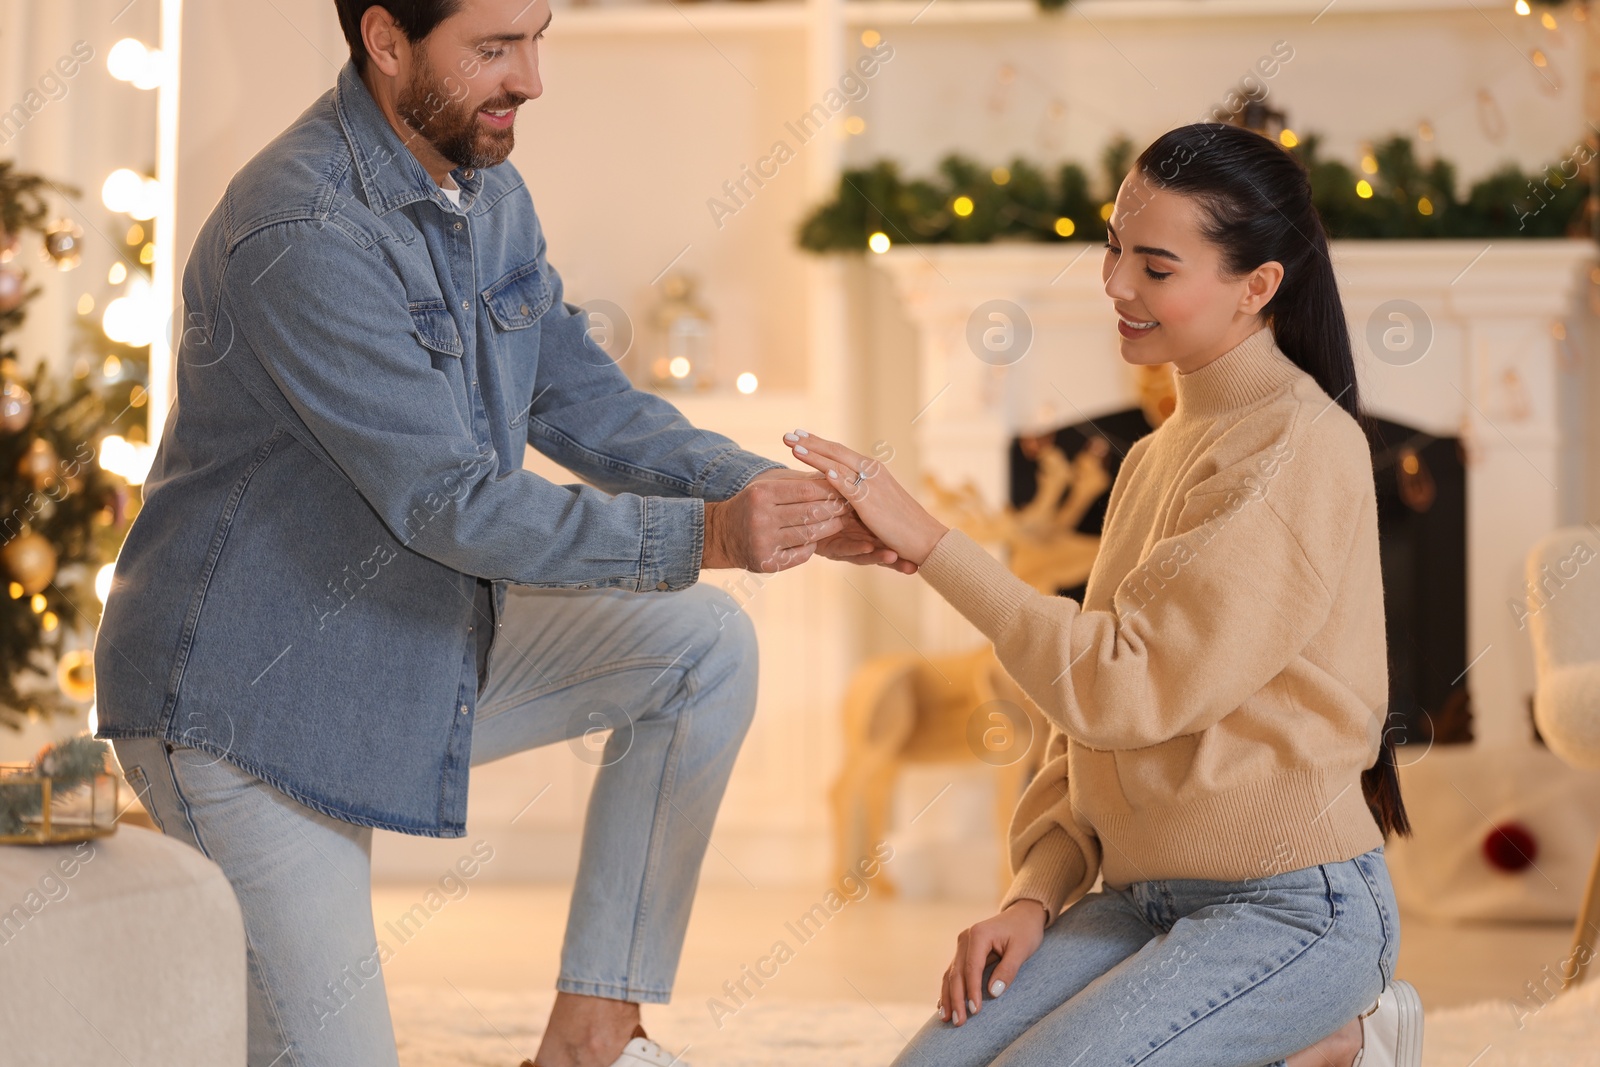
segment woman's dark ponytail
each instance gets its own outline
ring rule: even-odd
[[[1273,299],[1263,308],[1278,348],[1317,381],[1324,391],[1370,433],[1371,421],[1361,408],[1348,326],[1331,263],[1325,229],[1312,201],[1309,177],[1303,165],[1281,145],[1253,131],[1222,123],[1199,123],[1168,131],[1145,149],[1132,166],[1137,197],[1168,190],[1193,197],[1202,209],[1204,235],[1220,249],[1224,268],[1230,275],[1242,275],[1271,260],[1282,264],[1285,272]],[[1392,731],[1385,726],[1376,763],[1361,774],[1364,796],[1385,837],[1411,833],[1400,791]]]

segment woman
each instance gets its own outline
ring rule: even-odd
[[[800,430],[785,436],[796,458],[833,478],[865,524],[991,639],[1003,665],[1053,722],[1044,766],[1019,803],[1009,836],[1014,878],[997,914],[960,933],[935,1014],[897,1059],[897,1065],[1115,1065],[1418,1064],[1421,1008],[1407,983],[1391,981],[1400,930],[1381,845],[1390,832],[1409,833],[1385,731],[1387,667],[1374,483],[1345,319],[1304,167],[1271,140],[1232,126],[1202,123],[1165,134],[1140,154],[1110,214],[1103,274],[1129,364],[1175,364],[1176,412],[1129,451],[1112,488],[1102,541],[1083,602],[1036,593],[963,533],[941,525],[876,461]]]

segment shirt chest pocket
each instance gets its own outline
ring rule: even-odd
[[[464,353],[464,345],[453,317],[442,297],[410,302],[408,306],[412,319],[414,331],[424,347],[437,354],[460,360]]]
[[[483,291],[481,295],[496,326],[502,330],[520,330],[532,325],[550,308],[553,298],[552,289],[549,281],[536,262],[530,262],[509,272]]]

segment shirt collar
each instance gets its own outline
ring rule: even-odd
[[[481,169],[457,168],[450,173],[462,191],[460,208],[456,207],[400,138],[357,73],[352,59],[341,68],[335,89],[335,109],[350,145],[359,183],[372,210],[381,215],[418,200],[432,200],[448,213],[469,213],[483,187],[484,175]]]
[[[1306,373],[1277,347],[1270,325],[1263,326],[1227,352],[1193,372],[1174,374],[1176,404],[1174,415],[1216,416],[1248,406],[1282,389]]]

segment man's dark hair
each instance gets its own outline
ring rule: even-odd
[[[371,0],[334,0],[340,23],[358,73],[363,73],[369,57],[362,38],[360,24],[365,11],[371,7],[380,7],[388,11],[409,41],[414,43],[426,37],[441,22],[456,13],[462,5],[462,0],[385,0],[378,2]]]

